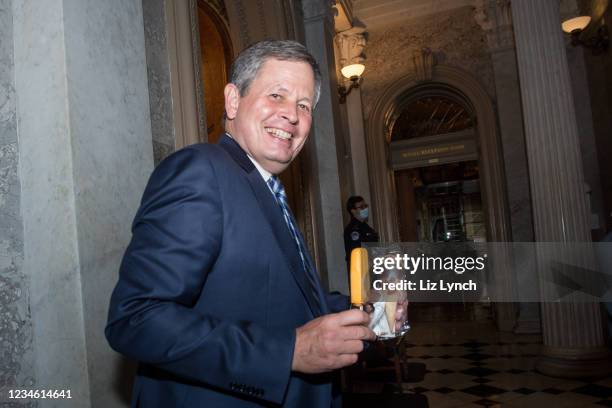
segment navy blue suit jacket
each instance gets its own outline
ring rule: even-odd
[[[132,227],[133,236],[122,261],[119,280],[111,299],[106,335],[113,349],[141,363],[137,374],[132,405],[140,407],[253,407],[257,406],[320,407],[336,406],[339,402],[328,375],[300,375],[291,371],[296,328],[320,315],[348,307],[347,298],[331,298],[321,290],[320,283],[314,293],[304,272],[296,244],[285,222],[280,209],[264,180],[239,145],[225,135],[218,145],[203,144],[190,146],[171,155],[156,168],[148,183]],[[307,263],[314,269],[311,258],[307,255]]]

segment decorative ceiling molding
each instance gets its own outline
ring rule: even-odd
[[[360,20],[370,30],[375,27],[388,26],[398,22],[421,17],[446,11],[473,5],[473,0],[439,0],[435,1],[427,0],[353,0],[353,13],[354,17]]]

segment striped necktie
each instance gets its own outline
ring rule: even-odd
[[[267,182],[271,189],[275,197],[277,202],[281,209],[286,223],[296,244],[301,260],[304,272],[308,278],[315,299],[318,307],[321,307],[317,289],[318,285],[313,273],[307,265],[306,258],[306,253],[301,240],[299,238],[297,228],[288,206],[286,193],[282,184],[279,178],[275,176],[271,176]]]

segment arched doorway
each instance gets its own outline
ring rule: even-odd
[[[486,239],[495,242],[503,242],[511,240],[501,146],[493,104],[489,96],[479,82],[469,74],[458,68],[439,65],[432,68],[431,78],[424,81],[415,75],[408,75],[389,85],[382,93],[374,105],[368,120],[366,138],[374,223],[383,240],[393,242],[400,241],[398,194],[396,179],[396,172],[391,166],[393,153],[391,146],[394,126],[408,105],[429,94],[449,101],[464,108],[472,122],[471,138],[478,156],[467,156],[465,161],[476,161]],[[497,324],[499,328],[506,330],[514,326],[516,318],[514,304],[497,304],[495,308]],[[507,274],[496,278],[508,288],[512,288],[512,277]],[[461,135],[451,135],[449,140],[437,140],[451,148]]]
[[[393,169],[397,199],[399,239],[403,242],[475,241],[482,242],[487,240],[480,192],[478,154],[475,133],[475,116],[468,107],[464,106],[459,96],[449,90],[425,85],[412,89],[403,109],[392,124],[389,146],[390,152],[390,164]]]
[[[486,212],[487,234],[491,241],[502,242],[511,240],[510,233],[502,155],[496,119],[491,99],[479,83],[469,74],[459,69],[440,65],[434,68],[431,80],[424,83],[412,75],[404,77],[387,87],[375,103],[368,120],[366,139],[368,158],[368,167],[372,192],[372,203],[375,208],[373,221],[386,241],[399,241],[397,221],[396,195],[393,170],[388,166],[390,154],[389,147],[393,125],[405,107],[414,97],[414,90],[424,86],[451,94],[460,99],[461,104],[473,112],[475,124],[475,138],[479,154],[479,165],[483,202]]]
[[[479,158],[476,136],[476,118],[470,108],[464,104],[462,96],[447,87],[440,87],[436,84],[423,84],[409,90],[402,108],[391,125],[389,146],[390,166],[393,171],[397,201],[399,241],[407,242],[487,242],[479,175]],[[457,322],[478,321],[485,322],[491,319],[491,309],[488,303],[413,303],[411,307],[412,324],[428,322]]]

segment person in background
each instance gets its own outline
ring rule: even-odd
[[[350,257],[351,251],[355,248],[361,247],[362,242],[379,242],[379,235],[372,227],[367,224],[369,213],[368,203],[360,196],[351,196],[347,201],[346,208],[350,215],[351,219],[344,231],[344,242],[346,255],[346,259],[348,271],[350,271]]]

